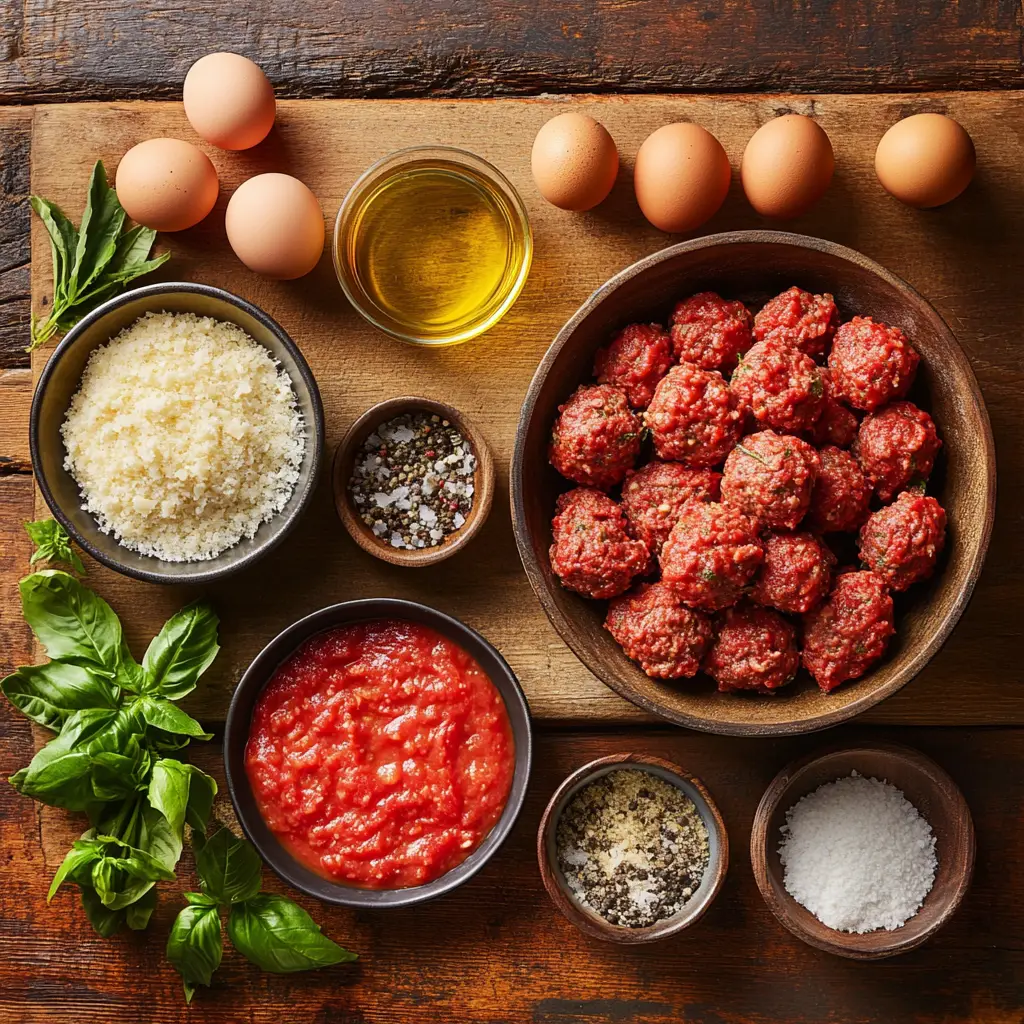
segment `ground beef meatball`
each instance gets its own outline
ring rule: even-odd
[[[777,613],[767,608],[745,605],[725,612],[718,627],[716,638],[704,664],[704,669],[716,681],[719,692],[748,691],[770,693],[789,683],[797,673],[800,659],[794,626]]]
[[[820,467],[812,493],[810,505],[804,524],[807,529],[817,533],[839,533],[857,530],[867,517],[872,493],[871,485],[854,456],[848,452],[834,446],[826,446],[819,451]]]
[[[820,465],[818,453],[810,444],[796,437],[765,430],[744,437],[726,459],[721,487],[723,503],[735,507],[758,522],[763,528],[794,529],[803,518],[810,504],[812,490]]]
[[[837,396],[856,409],[872,411],[894,399],[904,396],[912,384],[920,357],[901,330],[874,321],[869,317],[855,317],[838,328],[828,359],[828,364]]]
[[[827,601],[804,617],[803,644],[803,664],[816,681],[823,692],[829,693],[845,681],[859,678],[884,652],[889,639],[895,632],[893,621],[893,603],[883,580],[873,572],[848,572],[839,576]]]
[[[690,363],[683,363],[671,369],[658,385],[653,400],[643,416],[660,459],[680,461],[694,468],[709,468],[721,463],[743,433],[744,415],[725,380],[718,372],[706,370]]]
[[[945,543],[946,513],[935,498],[913,491],[903,491],[893,503],[872,514],[861,529],[859,536],[860,557],[865,566],[877,574],[893,591],[903,591],[913,584],[930,576]]]
[[[764,561],[750,597],[759,604],[774,608],[782,612],[800,614],[807,612],[821,603],[831,589],[832,573],[836,559],[829,547],[819,538],[809,533],[771,533],[764,539]]]
[[[631,659],[638,662],[648,676],[664,679],[693,677],[699,670],[701,662],[713,638],[713,632],[709,618],[686,607],[672,588],[661,582],[652,584],[642,584],[629,593],[612,601],[604,625]]]
[[[933,420],[928,413],[909,402],[897,401],[866,417],[861,424],[852,450],[882,503],[888,503],[897,494],[911,483],[924,482],[928,479],[942,443]]]
[[[690,503],[684,509],[662,550],[661,563],[663,579],[677,592],[684,603],[693,607],[716,611],[734,604],[755,574],[763,559],[763,547],[758,537],[756,524],[736,509],[717,503]]]
[[[749,408],[760,423],[786,433],[799,433],[809,430],[821,415],[825,402],[825,386],[820,367],[810,357],[780,338],[773,336],[755,344],[741,360],[731,379],[731,388],[743,406]]]
[[[633,465],[640,450],[641,423],[630,409],[623,390],[606,384],[582,386],[561,406],[553,427],[549,455],[550,464],[565,477],[583,485],[606,489],[619,483]]]
[[[742,302],[724,299],[713,292],[702,292],[677,304],[671,319],[671,335],[674,353],[678,360],[695,364],[705,369],[715,369],[729,372],[736,364],[739,356],[749,348],[752,342],[752,316]]]
[[[835,333],[839,323],[838,311],[832,295],[827,293],[816,295],[795,287],[791,287],[768,302],[754,317],[754,335],[759,341],[771,335],[781,338],[812,357],[818,357],[824,354]]]
[[[671,342],[665,328],[656,324],[631,324],[619,331],[607,347],[600,349],[595,357],[594,374],[599,383],[615,385],[623,390],[630,405],[637,409],[644,409],[649,405],[656,386],[673,363]]]
[[[652,555],[657,556],[684,507],[690,501],[710,502],[719,500],[721,474],[711,470],[689,468],[681,464],[654,460],[628,476],[622,488],[622,505],[634,535],[646,544]]]
[[[825,445],[834,445],[840,448],[849,448],[856,438],[859,425],[857,416],[836,397],[830,371],[823,366],[821,373],[825,388],[825,400],[821,414],[810,430],[809,437],[812,443],[819,448]]]
[[[552,525],[553,541],[549,554],[552,569],[566,588],[591,598],[604,599],[619,595],[628,589],[633,578],[648,571],[650,560],[646,545],[630,536],[625,514],[615,501],[600,491],[584,488],[577,488],[559,496]]]

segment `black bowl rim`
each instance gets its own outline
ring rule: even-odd
[[[29,420],[29,444],[34,477],[47,504],[56,519],[76,542],[96,560],[123,575],[149,583],[166,584],[202,584],[225,578],[246,568],[276,548],[292,531],[311,501],[319,480],[325,433],[323,404],[316,380],[299,347],[278,322],[260,308],[237,295],[212,285],[190,282],[168,282],[151,284],[130,290],[103,303],[88,314],[65,335],[44,366],[34,391]],[[297,504],[279,530],[242,559],[219,568],[199,569],[192,573],[171,577],[158,572],[131,567],[102,552],[77,530],[55,499],[41,467],[39,425],[43,395],[56,366],[87,329],[121,306],[138,299],[180,293],[200,294],[221,300],[239,309],[259,322],[274,335],[295,361],[314,408],[312,470]]]
[[[891,696],[916,677],[946,642],[968,605],[985,563],[994,523],[996,504],[996,450],[987,407],[971,363],[956,336],[934,306],[912,285],[857,250],[826,239],[792,232],[756,229],[725,232],[690,239],[666,247],[629,264],[592,292],[558,331],[532,377],[520,411],[509,472],[509,489],[514,534],[522,565],[536,597],[556,632],[584,665],[615,692],[643,710],[673,724],[718,735],[757,736],[799,735],[815,732],[846,722]],[[642,263],[645,269],[682,253],[718,246],[749,242],[779,244],[836,255],[868,270],[898,290],[906,291],[932,312],[948,334],[957,369],[966,382],[983,426],[982,444],[990,470],[979,548],[961,592],[926,650],[884,687],[852,699],[840,709],[793,722],[774,723],[754,729],[743,723],[721,722],[702,716],[668,711],[656,702],[598,674],[563,622],[549,607],[543,580],[531,569],[532,545],[526,525],[522,495],[526,435],[538,401],[539,385],[573,333],[598,302],[634,276]]]
[[[500,652],[476,630],[452,616],[422,603],[394,598],[365,598],[338,603],[315,611],[288,626],[264,647],[245,671],[235,689],[226,718],[223,751],[227,787],[238,822],[267,865],[287,885],[330,904],[366,909],[406,907],[431,900],[451,891],[468,881],[497,853],[517,821],[523,807],[531,773],[533,740],[529,705],[517,677]],[[491,680],[509,709],[521,712],[524,736],[516,735],[513,714],[509,715],[515,741],[514,774],[509,796],[499,820],[468,859],[425,885],[391,890],[362,889],[324,878],[303,867],[279,845],[267,847],[237,795],[240,788],[250,788],[243,764],[251,717],[242,710],[243,700],[251,693],[254,701],[281,664],[309,638],[330,628],[383,618],[425,622],[475,656],[473,647],[484,649],[500,667],[502,678]],[[291,868],[295,867],[317,879],[316,887],[307,883]],[[410,610],[421,618],[410,619]],[[254,812],[261,826],[263,820]]]

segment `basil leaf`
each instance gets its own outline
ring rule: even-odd
[[[147,792],[149,804],[163,815],[175,833],[182,834],[189,794],[191,766],[173,759],[161,758],[154,763]]]
[[[113,679],[126,652],[120,621],[107,603],[67,573],[54,570],[44,570],[24,578],[19,585],[24,617],[53,660],[67,659],[79,664],[104,670]]]
[[[140,725],[129,707],[116,709],[84,709],[73,714],[67,719],[60,734],[37,752],[28,767],[11,776],[10,781],[21,793],[53,806],[88,812],[97,799],[92,786],[97,754],[108,752],[142,756],[136,737]]]
[[[124,922],[126,916],[124,910],[112,910],[104,905],[95,890],[88,886],[83,886],[81,892],[81,901],[87,917],[96,932],[103,938],[108,938],[116,933]]]
[[[235,903],[255,896],[259,891],[262,879],[262,861],[254,847],[246,841],[236,837],[226,828],[220,828],[196,854],[196,867],[201,880],[203,891],[225,904]]]
[[[92,790],[98,801],[116,801],[128,797],[140,789],[151,768],[152,758],[149,752],[140,747],[136,738],[132,736],[124,753],[102,751],[92,755]]]
[[[125,921],[130,929],[138,931],[144,930],[148,925],[157,904],[157,892],[156,888],[151,888],[135,902],[125,908]]]
[[[47,902],[50,902],[66,880],[70,879],[85,885],[92,872],[84,871],[103,855],[104,845],[94,840],[76,840],[68,852],[53,879],[47,895]]]
[[[43,222],[50,238],[53,267],[53,278],[54,294],[51,309],[55,311],[62,305],[67,290],[67,279],[73,265],[78,242],[78,234],[72,223],[58,206],[34,195],[30,199],[30,205]]]
[[[115,708],[117,703],[116,689],[103,677],[94,673],[85,667],[66,662],[57,661],[42,665],[21,667],[0,682],[0,689],[17,709],[33,721],[56,732],[73,712],[88,708]]]
[[[228,934],[235,948],[263,970],[276,973],[287,973],[319,968],[357,959],[356,955],[344,949],[323,935],[306,911],[287,898],[272,894],[262,894],[232,906],[227,925]]]
[[[69,282],[69,297],[74,298],[86,292],[87,288],[99,275],[114,255],[118,238],[123,227],[125,215],[114,190],[110,188],[102,161],[97,161],[93,168],[90,179],[87,202],[81,218],[74,263]]]
[[[218,909],[215,905],[199,905],[191,903],[180,911],[171,929],[166,948],[166,956],[182,978],[186,1001],[190,1003],[197,984],[210,985],[213,974],[219,966],[222,958],[223,944],[221,925]]]
[[[186,808],[186,821],[193,830],[196,835],[202,835],[205,841],[205,833],[211,812],[214,798],[218,790],[217,784],[213,778],[192,765],[192,771],[190,781],[188,802]]]
[[[219,907],[219,902],[203,893],[191,892],[187,892],[183,894],[186,902],[192,905],[210,907]]]
[[[147,724],[168,733],[187,736],[204,740],[212,739],[212,734],[205,732],[200,724],[167,699],[144,696],[136,704],[137,710]]]
[[[146,692],[154,692],[173,700],[179,699],[194,689],[198,679],[214,659],[219,650],[217,639],[218,617],[208,604],[199,602],[187,606],[170,618],[151,643],[143,659],[143,668]]]
[[[80,574],[85,574],[85,569],[79,557],[72,548],[69,536],[61,525],[53,518],[24,524],[25,529],[36,548],[31,557],[30,564],[35,564],[39,561],[59,562],[70,565]]]

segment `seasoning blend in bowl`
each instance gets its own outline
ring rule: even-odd
[[[728,844],[721,818],[701,782],[662,759],[626,754],[601,759],[581,768],[564,782],[547,807],[538,836],[538,855],[544,884],[559,910],[577,927],[595,937],[622,943],[648,942],[674,934],[698,920],[717,893],[727,868]]]
[[[777,919],[797,937],[821,950],[853,959],[876,960],[905,952],[923,943],[954,914],[968,889],[974,863],[975,843],[970,811],[954,782],[939,766],[917,751],[893,745],[832,750],[826,754],[802,759],[782,770],[766,791],[755,814],[750,843],[752,867],[762,896]]]
[[[451,406],[423,398],[406,397],[389,400],[369,409],[351,426],[337,450],[333,471],[336,510],[350,534],[365,551],[393,564],[430,565],[453,555],[475,535],[488,515],[493,495],[494,464],[484,437]]]

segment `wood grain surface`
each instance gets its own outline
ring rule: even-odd
[[[961,787],[975,816],[979,854],[972,888],[958,913],[931,943],[881,965],[848,961],[808,948],[778,924],[756,890],[746,843],[757,802],[775,773],[792,758],[815,749],[822,738],[741,741],[683,732],[546,732],[540,737],[528,804],[504,847],[481,873],[459,890],[433,903],[399,911],[351,912],[300,899],[329,935],[362,955],[358,964],[288,977],[265,976],[229,950],[211,990],[201,989],[186,1011],[177,978],[163,960],[163,944],[182,889],[194,883],[186,862],[176,889],[166,885],[149,932],[103,940],[90,933],[71,889],[45,904],[48,880],[80,826],[66,817],[50,823],[41,844],[32,803],[0,788],[0,837],[16,871],[4,869],[0,898],[0,1020],[30,1024],[72,1019],[78,1024],[202,1022],[267,1024],[306,1021],[328,1024],[608,1024],[907,1024],[929,1020],[946,1024],[1019,1024],[1024,1013],[1024,951],[1019,940],[1024,881],[1024,820],[1018,812],[1022,748],[1019,730],[914,730],[911,743],[939,762]],[[732,837],[730,868],[719,896],[699,923],[676,937],[647,946],[623,947],[586,938],[558,913],[544,892],[535,857],[535,834],[545,802],[568,772],[600,755],[627,750],[653,754],[685,766],[707,783]],[[907,739],[906,731],[841,727],[829,740],[857,743]],[[0,708],[2,768],[19,764],[9,733],[11,711]],[[218,746],[193,744],[196,761],[223,781]],[[283,891],[267,872],[268,887]]]
[[[1008,0],[918,0],[775,2],[771,0],[640,0],[455,0],[343,0],[309,5],[289,0],[251,0],[242,8],[212,0],[170,5],[160,0],[111,3],[106,0],[0,0],[0,93],[0,102],[178,96],[190,62],[210,50],[231,49],[258,58],[283,96],[483,96],[583,91],[857,90],[1020,87],[1024,82],[1020,59],[1022,40],[1019,5]]]
[[[1024,722],[1024,702],[1014,675],[1021,629],[1018,568],[1024,555],[1024,451],[1018,443],[1024,393],[1024,352],[1017,341],[1022,309],[1024,198],[1017,182],[1024,159],[1024,106],[1018,93],[917,96],[632,97],[582,100],[579,105],[605,122],[619,143],[625,165],[610,199],[590,215],[571,215],[544,204],[533,187],[528,168],[529,144],[538,126],[566,103],[552,100],[284,102],[273,138],[249,154],[210,153],[222,178],[222,199],[204,225],[162,240],[175,254],[161,274],[222,285],[255,302],[277,317],[302,347],[323,390],[329,451],[366,406],[397,393],[421,393],[450,402],[479,424],[495,455],[499,481],[494,510],[478,539],[451,560],[422,574],[384,566],[352,544],[333,513],[327,469],[309,515],[287,543],[237,583],[227,582],[210,590],[224,618],[225,651],[190,710],[209,721],[222,716],[231,685],[263,643],[292,620],[324,604],[354,596],[403,596],[434,603],[479,629],[500,648],[522,680],[537,717],[566,720],[636,721],[640,715],[591,676],[557,639],[526,584],[512,540],[506,491],[508,460],[521,401],[535,366],[558,328],[584,298],[617,270],[670,240],[642,221],[631,190],[631,157],[649,130],[670,120],[695,119],[717,133],[736,165],[746,141],[759,124],[783,110],[812,111],[830,134],[837,152],[837,177],[821,205],[790,228],[852,245],[904,277],[935,303],[971,357],[989,406],[997,443],[1000,474],[999,511],[990,557],[973,602],[947,646],[915,683],[876,712],[901,722]],[[533,272],[518,303],[499,326],[476,342],[437,352],[402,346],[374,332],[343,302],[328,256],[307,279],[285,283],[261,281],[234,260],[223,235],[224,198],[247,174],[270,169],[298,171],[318,194],[330,222],[352,180],[374,159],[399,146],[439,140],[472,148],[504,170],[521,191],[532,216],[537,246]],[[194,138],[178,104],[129,104],[37,107],[33,127],[33,189],[77,211],[92,160],[102,157],[112,171],[128,146],[155,134]],[[949,110],[975,137],[981,164],[977,181],[959,201],[927,214],[904,207],[880,190],[871,167],[874,145],[890,122],[919,109]],[[91,580],[124,616],[133,644],[141,645],[189,594],[176,589],[147,587],[90,566]],[[706,226],[708,231],[762,226],[735,186],[722,211]],[[49,265],[41,226],[33,227],[35,301],[49,294]]]

